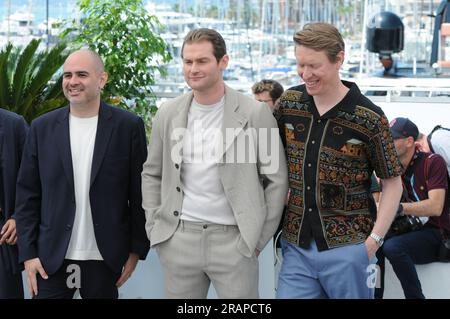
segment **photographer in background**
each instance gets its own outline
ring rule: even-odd
[[[419,132],[416,125],[407,118],[396,118],[389,125],[398,155],[404,169],[402,176],[402,182],[404,190],[402,201],[399,208],[398,214],[410,215],[419,217],[424,225],[420,229],[397,235],[387,239],[378,255],[378,264],[381,270],[381,288],[376,289],[375,298],[382,299],[384,284],[384,257],[388,258],[402,286],[406,299],[424,299],[419,279],[414,264],[424,264],[437,261],[438,251],[442,241],[443,233],[450,234],[449,206],[447,193],[448,189],[446,164],[441,155],[421,152],[415,145]]]
[[[255,83],[252,87],[252,92],[254,95],[255,99],[261,102],[267,103],[273,113],[278,107],[278,103],[280,98],[284,91],[283,86],[278,82],[274,80],[268,79],[264,79],[259,82]]]
[[[450,177],[450,129],[437,125],[432,130],[428,135],[422,134],[424,133],[419,133],[419,136],[416,142],[416,144],[421,151],[426,152],[435,153],[441,155],[444,159],[447,165],[447,169]]]

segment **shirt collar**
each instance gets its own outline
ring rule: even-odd
[[[421,161],[423,158],[425,153],[421,152],[418,148],[416,148],[412,158],[411,159],[405,171],[404,175],[408,176],[409,177],[413,175],[415,171],[417,166]]]
[[[314,115],[314,117],[324,119],[333,118],[337,116],[339,112],[353,113],[361,95],[361,93],[357,85],[353,82],[341,80],[341,81],[349,90],[342,100],[338,103],[332,108],[324,114],[320,116],[315,105],[313,97],[308,94],[304,86],[304,95],[307,100],[311,103],[312,108],[311,110]]]

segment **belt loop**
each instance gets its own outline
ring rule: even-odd
[[[223,231],[226,232],[227,232],[228,228],[228,225],[223,225]]]
[[[184,226],[185,228],[184,221],[184,220],[180,220],[181,231],[184,232]]]

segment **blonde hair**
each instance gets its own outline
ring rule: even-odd
[[[345,50],[345,45],[342,36],[339,32],[332,24],[318,22],[316,23],[309,23],[304,25],[303,29],[298,31],[294,34],[293,39],[296,45],[301,45],[317,51],[325,51],[326,54],[330,62],[336,62],[336,60],[338,53]]]

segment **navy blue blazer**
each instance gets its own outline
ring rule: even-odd
[[[89,194],[96,241],[100,252],[106,264],[116,273],[120,273],[130,253],[137,253],[141,259],[145,259],[150,247],[145,230],[145,215],[142,207],[141,172],[147,154],[145,128],[142,119],[129,112],[101,102],[91,172]],[[70,239],[75,215],[75,198],[69,130],[69,106],[45,114],[32,122],[25,147],[17,183],[16,209],[19,255],[20,262],[39,257],[44,268],[49,275],[55,272],[62,266]]]
[[[16,181],[22,155],[23,148],[28,130],[28,126],[23,117],[16,114],[0,108],[0,200],[0,206],[2,210],[0,214],[0,229],[3,227],[6,221],[14,216],[15,208],[14,210],[16,191]],[[0,267],[5,267],[9,272],[16,273],[20,270],[18,262],[17,245],[12,246],[5,244],[0,246],[0,251],[2,264]]]

